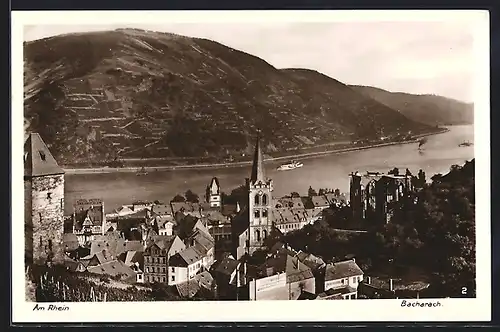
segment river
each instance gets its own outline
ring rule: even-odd
[[[364,172],[368,170],[386,172],[396,166],[403,171],[408,168],[415,174],[422,168],[429,177],[437,173],[446,173],[452,164],[462,164],[467,160],[474,158],[474,146],[461,147],[457,145],[464,141],[474,142],[474,125],[450,126],[450,131],[441,134],[429,136],[428,141],[419,152],[417,143],[387,146],[303,159],[304,167],[290,171],[277,171],[280,162],[264,162],[266,176],[274,180],[274,195],[282,196],[295,191],[305,195],[310,185],[314,188],[338,188],[343,192],[349,192],[349,172],[354,171]],[[96,174],[68,174],[64,177],[66,181],[65,196],[65,213],[72,214],[72,206],[77,198],[100,198],[104,201],[106,213],[120,206],[138,200],[158,200],[167,202],[178,193],[183,194],[188,188],[202,196],[212,177],[218,177],[222,190],[227,192],[243,183],[250,174],[250,164],[239,167],[194,170],[190,169],[168,170],[155,171],[143,176],[138,176],[134,173],[121,172]]]

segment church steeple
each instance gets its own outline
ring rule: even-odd
[[[261,149],[260,144],[260,133],[257,137],[255,146],[255,150],[251,175],[250,181],[253,183],[260,181],[264,182],[265,180],[264,175],[263,162],[263,158]]]

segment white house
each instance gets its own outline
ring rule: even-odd
[[[323,291],[335,290],[343,299],[356,299],[357,297],[358,286],[363,279],[363,272],[356,263],[354,259],[350,260],[327,264],[324,270],[324,287]]]

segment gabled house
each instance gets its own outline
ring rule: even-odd
[[[357,299],[358,286],[363,279],[363,272],[356,263],[354,259],[327,264],[318,275],[317,279],[317,295],[331,289],[336,291],[334,293],[345,299]]]
[[[202,253],[196,250],[196,249],[193,245],[192,247],[188,247],[172,256],[168,261],[168,285],[174,285],[185,282],[194,278],[203,268],[203,259],[204,257]]]
[[[166,283],[167,282],[169,262],[170,257],[185,249],[185,243],[177,236],[157,236],[148,246],[144,252],[144,274],[145,282],[153,283],[154,282]]]
[[[104,210],[104,203],[99,199],[93,199],[89,200],[81,199],[76,201],[74,206],[73,221],[73,232],[77,237],[80,245],[85,245],[88,241],[92,241],[96,236],[104,234],[106,221]]]
[[[175,288],[180,297],[184,299],[187,299],[195,297],[199,297],[205,299],[213,299],[215,295],[213,291],[214,284],[214,280],[209,272],[205,271],[184,282],[175,284]]]
[[[255,268],[248,267],[248,271],[247,275],[249,288],[249,300],[297,300],[304,291],[311,293],[315,293],[315,279],[311,269],[300,261],[297,257],[293,257],[294,252],[285,248],[282,248],[268,258],[264,264]]]

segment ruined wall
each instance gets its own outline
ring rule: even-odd
[[[54,262],[58,261],[63,257],[62,246],[62,237],[64,230],[64,174],[39,177],[35,177],[31,179],[31,219],[33,227],[32,235],[33,262],[38,264],[45,262],[49,253],[53,253]]]

